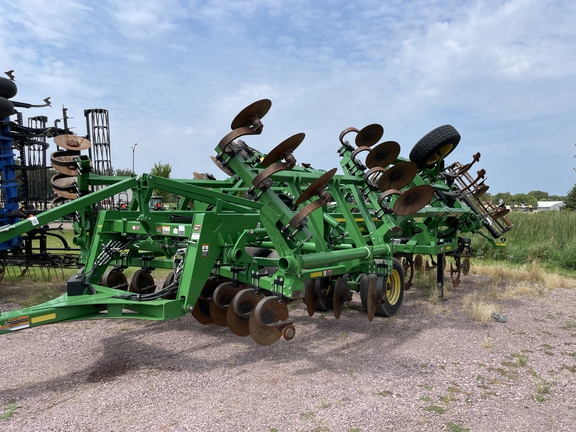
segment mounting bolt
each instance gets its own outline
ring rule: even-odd
[[[188,309],[190,313],[192,313],[194,309],[194,307],[193,306],[189,306]]]

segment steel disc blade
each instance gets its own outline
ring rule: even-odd
[[[461,265],[462,274],[464,275],[468,275],[470,270],[471,265],[470,262],[469,257],[468,259],[467,257],[463,259]]]
[[[54,138],[54,142],[55,142],[57,146],[65,148],[69,150],[74,150],[78,151],[85,150],[91,147],[90,141],[83,137],[75,135],[69,134],[61,135]]]
[[[376,302],[377,292],[376,279],[372,274],[369,278],[369,285],[367,293],[367,311],[368,319],[371,323],[375,315],[376,311]]]
[[[313,316],[315,312],[318,305],[319,297],[316,288],[316,279],[311,279],[306,282],[306,293],[305,297],[308,315]]]
[[[207,326],[214,326],[215,324],[210,315],[209,306],[209,302],[203,299],[199,298],[196,303],[192,311],[192,316],[201,324]]]
[[[434,195],[434,188],[429,185],[419,185],[421,186],[416,186],[402,193],[393,206],[393,211],[396,215],[403,216],[411,215],[416,213],[430,203],[431,200]]]
[[[192,316],[201,324],[207,326],[211,326],[216,325],[210,316],[210,308],[209,304],[212,299],[212,294],[214,294],[214,290],[221,284],[224,279],[210,279],[205,283],[201,293],[192,310]]]
[[[280,302],[276,296],[266,297],[260,301],[251,314],[249,321],[250,335],[254,341],[260,345],[270,345],[278,340],[282,335],[282,330],[280,326],[268,325],[281,321],[286,321],[288,318],[288,310],[286,302]]]
[[[349,300],[348,299],[347,280],[348,274],[338,278],[336,282],[333,294],[333,312],[336,319],[340,318],[343,308],[344,303]]]
[[[326,186],[335,174],[338,168],[334,168],[329,171],[325,173],[311,184],[308,187],[300,196],[296,201],[295,204],[298,205],[308,200],[318,192],[322,187]]]
[[[305,137],[305,133],[298,133],[288,138],[281,143],[268,153],[268,155],[262,160],[261,164],[265,167],[269,166],[276,162],[280,161],[286,152],[293,152],[302,142]]]
[[[256,114],[259,118],[263,118],[267,113],[271,107],[272,103],[269,99],[262,99],[251,104],[242,110],[234,119],[231,124],[231,129],[233,130],[241,127],[250,126],[251,124],[249,119]]]
[[[397,142],[393,141],[386,141],[386,142],[379,144],[370,151],[366,159],[366,165],[368,168],[379,167],[385,168],[396,160],[400,152],[400,146]]]
[[[78,174],[76,167],[76,163],[74,160],[80,155],[80,151],[56,151],[51,154],[50,159],[52,167],[60,174],[64,174],[70,176],[77,176]]]
[[[213,294],[212,301],[209,302],[209,307],[210,315],[215,324],[223,327],[227,327],[227,310],[234,297],[240,289],[237,287],[233,286],[232,282],[226,282],[217,287]]]
[[[126,275],[118,268],[112,267],[107,269],[102,277],[101,282],[102,285],[112,288],[123,287],[124,291],[128,285]]]
[[[229,329],[235,334],[239,336],[246,336],[250,335],[249,322],[250,315],[260,300],[262,300],[265,296],[261,293],[256,293],[253,288],[248,288],[238,291],[227,311],[227,321]]]
[[[232,176],[233,174],[234,173],[227,168],[222,165],[222,163],[213,156],[211,155],[210,157],[211,159],[217,167],[229,176]]]
[[[372,124],[365,127],[359,131],[355,139],[355,143],[358,147],[363,146],[369,147],[375,144],[382,138],[384,131],[383,127],[379,124]]]
[[[378,183],[378,187],[382,192],[392,189],[401,189],[408,185],[415,177],[418,171],[417,165],[412,162],[401,162],[389,168],[380,178]]]

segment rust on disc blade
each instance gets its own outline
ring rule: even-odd
[[[382,191],[386,191],[390,189],[401,189],[408,185],[415,177],[418,171],[417,165],[412,162],[401,162],[389,168],[380,178],[378,184],[378,188]]]
[[[249,320],[250,335],[254,341],[260,345],[270,345],[277,341],[282,335],[282,329],[278,326],[270,326],[266,325],[281,321],[286,321],[289,315],[286,302],[280,302],[276,296],[270,296],[261,300],[251,314]]]
[[[76,191],[77,176],[69,176],[61,174],[57,174],[51,177],[50,182],[53,188],[59,190]]]
[[[371,323],[375,315],[376,309],[376,303],[377,289],[375,277],[371,274],[369,277],[369,285],[367,293],[367,311],[368,319]]]
[[[72,199],[77,198],[76,188],[77,176],[69,176],[62,174],[55,174],[50,180],[51,185],[53,188],[55,193],[60,196],[65,198]]]
[[[393,141],[387,141],[379,144],[370,151],[366,159],[366,165],[368,168],[379,167],[385,168],[396,160],[400,152],[400,146],[397,142]]]
[[[239,336],[246,336],[250,335],[249,320],[250,315],[260,300],[264,299],[264,294],[258,293],[252,288],[247,288],[239,291],[237,295],[234,298],[232,304],[228,307],[227,314],[227,321],[229,329],[235,334]]]
[[[146,294],[153,292],[155,286],[155,282],[153,277],[148,270],[140,269],[135,271],[130,282],[128,289],[129,292],[140,293]]]
[[[384,131],[383,127],[379,124],[372,124],[365,127],[359,131],[355,139],[355,143],[358,147],[363,146],[369,147],[375,144],[382,138]]]
[[[192,311],[192,315],[200,324],[208,326],[213,326],[215,325],[210,315],[209,306],[214,290],[226,279],[211,279],[206,282],[196,303]]]
[[[305,300],[307,308],[307,312],[310,317],[314,315],[315,312],[318,305],[319,298],[318,294],[316,290],[316,279],[311,279],[306,282],[305,287]]]
[[[227,282],[217,287],[209,304],[210,315],[214,323],[223,327],[227,327],[227,310],[234,297],[239,292],[240,288],[233,286],[231,282]]]
[[[101,284],[107,287],[114,288],[123,285],[127,285],[127,279],[124,273],[118,268],[112,267],[106,270],[101,279]]]
[[[251,104],[242,110],[234,119],[231,124],[231,129],[233,130],[241,127],[250,126],[250,118],[255,115],[259,115],[259,118],[263,118],[271,107],[272,103],[269,99],[262,99]]]
[[[52,167],[57,171],[62,174],[70,176],[77,176],[78,172],[77,173],[76,162],[73,160],[80,155],[80,151],[56,151],[51,154],[50,159]]]
[[[463,259],[461,265],[461,270],[463,275],[468,275],[471,267],[469,257],[468,259],[467,257]]]
[[[335,174],[338,168],[334,168],[329,171],[325,173],[311,184],[309,186],[299,197],[294,204],[298,205],[308,200],[313,196],[323,187],[329,183],[329,182]]]
[[[472,193],[473,197],[478,198],[482,196],[489,190],[489,186],[487,185],[482,185],[476,190]]]
[[[343,144],[344,144],[344,136],[351,132],[359,132],[358,128],[350,127],[345,129],[340,133],[339,137],[339,141]]]
[[[54,142],[55,142],[57,146],[65,148],[69,150],[74,150],[78,151],[85,150],[91,147],[90,141],[83,137],[75,135],[69,134],[64,135],[60,135],[54,138]]]
[[[211,155],[210,157],[216,166],[226,174],[229,176],[231,176],[234,174],[230,170],[222,165],[222,163],[213,156]]]
[[[272,165],[272,164],[281,160],[283,155],[287,152],[293,152],[302,142],[305,137],[305,133],[298,133],[288,138],[278,145],[272,150],[268,154],[261,163],[265,167]]]
[[[393,206],[393,212],[400,216],[405,216],[417,213],[420,210],[430,203],[431,200],[434,195],[434,188],[430,185],[419,185],[421,186],[416,186],[402,193]]]
[[[336,319],[340,319],[339,318],[342,312],[344,303],[348,300],[347,279],[348,275],[346,274],[337,279],[334,290],[333,295],[333,312]]]

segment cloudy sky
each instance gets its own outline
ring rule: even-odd
[[[230,122],[243,107],[265,97],[273,101],[262,136],[246,137],[246,143],[266,153],[290,135],[304,131],[306,138],[295,154],[297,160],[326,170],[339,166],[338,137],[342,129],[380,123],[385,129],[384,139],[399,141],[404,158],[423,135],[442,124],[451,124],[462,134],[462,142],[447,160],[467,163],[475,152],[483,153],[477,168],[486,168],[490,192],[526,193],[534,189],[564,196],[576,181],[576,24],[576,2],[569,0],[471,0],[237,0],[99,0],[24,0],[0,3],[0,72],[14,69],[19,90],[15,100],[37,104],[50,95],[53,108],[26,110],[24,116],[47,115],[51,121],[61,116],[62,105],[68,107],[75,133],[85,135],[84,108],[109,109],[113,168],[131,168],[134,142],[136,173],[149,172],[154,162],[171,163],[173,178],[191,178],[193,171],[214,173],[219,178],[225,178],[209,159],[220,139],[230,131]]]

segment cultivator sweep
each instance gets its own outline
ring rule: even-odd
[[[390,316],[397,314],[416,268],[423,266],[423,256],[428,256],[437,272],[438,287],[443,288],[445,257],[454,258],[449,270],[455,286],[469,269],[470,240],[460,235],[488,229],[493,246],[503,246],[503,234],[512,226],[501,208],[493,208],[482,196],[485,191],[483,170],[474,179],[468,172],[481,155],[477,154],[470,164],[446,166],[445,159],[460,142],[460,134],[450,125],[441,126],[423,137],[413,148],[408,159],[400,157],[400,145],[392,140],[380,143],[384,128],[376,123],[362,129],[348,128],[341,133],[336,147],[343,174],[337,174],[337,168],[322,171],[305,162],[298,164],[296,154],[306,135],[296,133],[265,154],[248,145],[242,138],[263,133],[263,120],[272,103],[265,98],[246,107],[232,120],[231,129],[218,143],[213,161],[229,178],[217,181],[211,174],[194,173],[194,180],[167,179],[146,174],[124,178],[97,175],[91,172],[89,157],[80,155],[73,160],[77,164],[76,199],[61,206],[0,229],[0,242],[74,211],[77,215],[75,244],[80,247],[83,270],[69,279],[65,295],[41,305],[0,314],[0,334],[42,324],[84,319],[123,318],[170,320],[190,312],[200,324],[225,326],[238,336],[251,336],[256,343],[267,346],[282,338],[289,340],[295,336],[295,326],[288,313],[288,302],[303,299],[310,317],[318,310],[332,310],[336,319],[357,292],[371,322],[375,315]],[[169,191],[182,197],[176,209],[158,212],[147,206],[154,189]],[[133,196],[127,210],[96,210],[93,204],[130,188]],[[157,269],[171,270],[163,283],[157,285],[152,273]],[[128,282],[126,268],[138,268]]]

